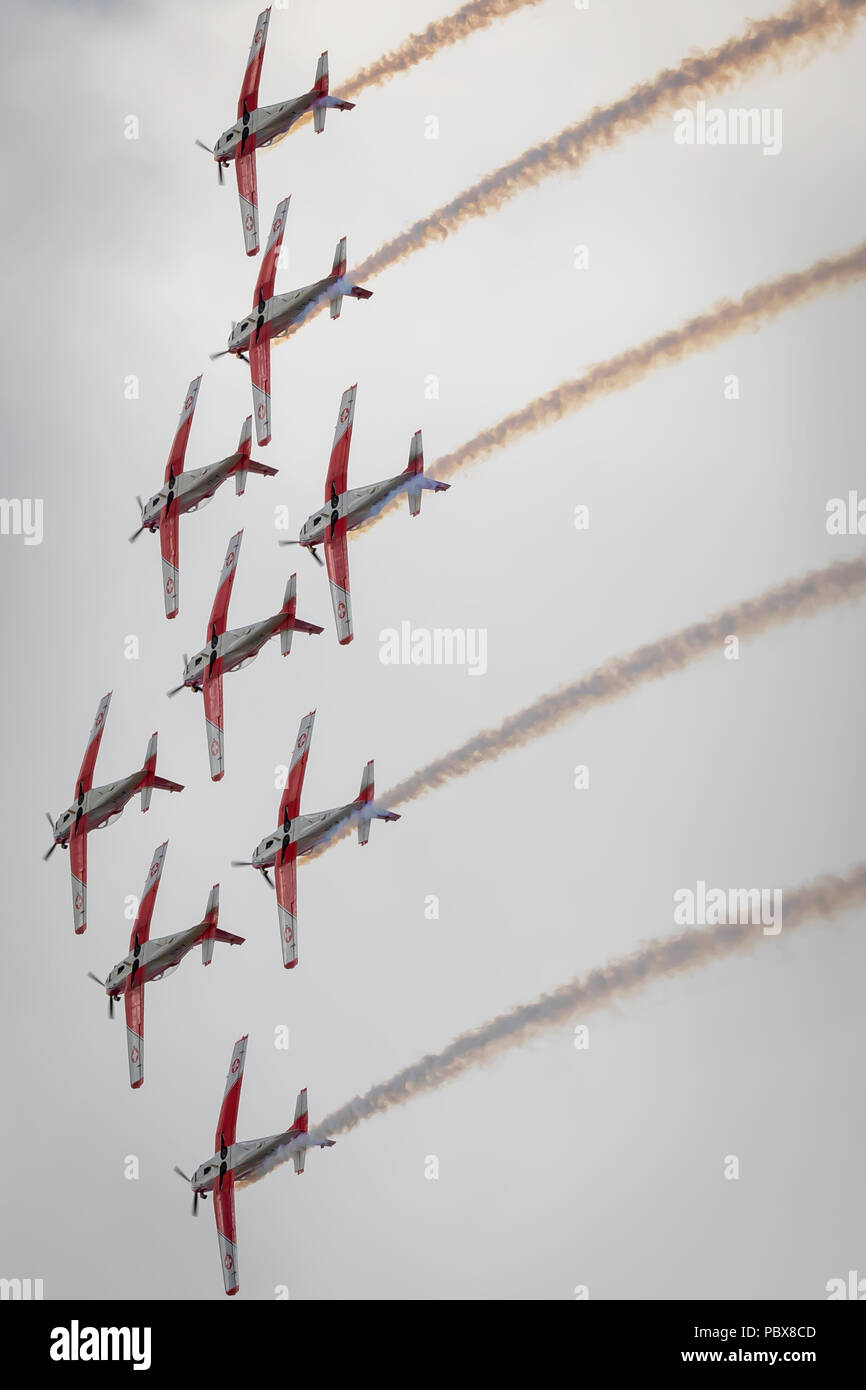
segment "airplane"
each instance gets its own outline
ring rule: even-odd
[[[379,483],[349,490],[346,485],[357,388],[357,383],[343,393],[335,431],[325,489],[325,504],[322,510],[306,520],[297,541],[280,541],[281,545],[301,544],[321,565],[315,546],[323,543],[339,643],[344,646],[353,640],[353,630],[348,563],[347,532],[356,529],[377,512],[393,497],[406,491],[410,515],[419,515],[422,490],[444,491],[451,485],[424,476],[422,435],[419,429],[411,439],[408,465],[405,471]]]
[[[108,692],[99,704],[76,783],[76,801],[54,822],[50,814],[46,812],[55,841],[43,857],[46,861],[58,845],[70,849],[70,860],[75,934],[84,933],[87,923],[87,836],[89,832],[101,828],[117,819],[133,796],[140,792],[142,813],[148,811],[153,788],[181,793],[183,786],[156,775],[157,733],[153,733],[148,744],[144,766],[126,777],[104,786],[92,787],[93,775],[112,693]]]
[[[369,838],[371,820],[398,821],[401,815],[392,811],[366,813],[363,809],[374,799],[374,761],[369,761],[364,768],[359,795],[354,802],[322,812],[300,815],[300,800],[315,715],[313,710],[302,719],[292,757],[286,784],[280,803],[278,828],[260,842],[249,861],[232,861],[232,866],[251,866],[258,870],[270,886],[274,886],[266,870],[274,866],[279,923],[284,968],[290,969],[297,965],[297,858],[308,853],[346,822],[357,825],[359,844],[365,845]]]
[[[211,355],[211,361],[230,354],[248,363],[251,373],[253,402],[258,444],[265,446],[271,439],[270,404],[270,341],[287,334],[293,324],[304,318],[317,301],[328,298],[331,319],[339,318],[344,296],[366,299],[372,297],[373,291],[352,284],[346,275],[347,257],[347,240],[344,236],[337,244],[331,274],[318,281],[285,294],[274,295],[275,278],[290,198],[286,197],[277,206],[255,288],[252,309],[240,322],[233,322],[227,348]]]
[[[144,1001],[145,985],[164,978],[176,970],[186,955],[197,945],[201,945],[203,966],[211,963],[215,941],[244,945],[244,938],[225,932],[218,927],[219,905],[219,884],[213,885],[207,903],[204,919],[193,927],[166,937],[150,939],[150,927],[168,844],[167,840],[155,850],[133,925],[128,956],[111,970],[104,981],[90,971],[88,976],[106,990],[109,1002],[109,1017],[113,1018],[115,1001],[123,995],[125,1004],[129,1075],[131,1089],[141,1088],[144,1078]]]
[[[257,1140],[238,1142],[235,1137],[248,1034],[235,1043],[214,1138],[215,1153],[207,1162],[199,1166],[190,1179],[176,1164],[174,1170],[191,1186],[193,1193],[192,1215],[198,1215],[198,1198],[206,1199],[209,1191],[213,1194],[215,1216],[226,1295],[235,1295],[239,1288],[234,1188],[255,1179],[281,1149],[292,1143],[291,1155],[296,1174],[304,1173],[307,1147],[334,1147],[335,1140],[308,1140],[308,1108],[306,1087],[298,1094],[293,1122],[286,1131]]]
[[[223,482],[234,475],[237,496],[244,494],[248,472],[274,477],[278,470],[250,458],[252,425],[252,416],[243,423],[237,451],[216,463],[184,472],[184,459],[201,380],[201,374],[189,384],[181,411],[178,425],[167,463],[163,487],[145,503],[138,498],[142,524],[129,538],[132,543],[146,530],[160,534],[165,615],[169,619],[176,617],[179,610],[179,546],[178,524],[180,515],[199,509],[211,500]]]
[[[282,655],[290,654],[294,630],[310,634],[320,634],[324,628],[296,618],[296,574],[288,580],[282,609],[275,615],[257,623],[233,630],[226,630],[228,609],[243,532],[239,530],[229,542],[208,624],[209,643],[191,659],[184,657],[183,683],[167,693],[171,697],[186,688],[203,693],[211,778],[215,782],[224,776],[223,675],[250,663],[269,639],[279,633]]]
[[[355,103],[329,95],[328,53],[323,51],[318,61],[314,85],[311,90],[292,100],[269,106],[258,106],[258,92],[271,9],[270,5],[258,17],[239,98],[236,123],[221,135],[212,149],[199,140],[195,143],[211,154],[216,162],[219,182],[223,183],[223,171],[233,160],[235,164],[246,253],[251,257],[259,252],[256,159],[256,150],[266,147],[289,130],[307,111],[312,111],[315,133],[323,133],[327,108],[344,111],[354,109]]]

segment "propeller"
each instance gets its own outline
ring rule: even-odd
[[[251,861],[233,861],[230,862],[232,867],[254,867],[259,871],[269,887],[273,888],[274,884],[269,875],[266,868],[260,866],[255,864]]]
[[[314,548],[298,540],[288,540],[284,539],[279,541],[280,546],[301,545],[317,564],[322,567],[324,562]]]
[[[199,1195],[198,1191],[194,1191],[193,1195],[192,1212],[193,1217],[198,1215],[198,1201]],[[173,1171],[182,1177],[187,1184],[191,1184],[191,1179],[175,1164]]]
[[[168,698],[172,698],[186,687],[186,681],[185,680],[179,685],[167,691]],[[188,654],[184,653],[182,659],[183,661],[184,675],[189,664]]]
[[[57,841],[54,841],[48,851],[43,856],[43,861],[47,861],[56,848],[57,846]],[[54,822],[50,814],[46,812],[46,817],[51,825],[52,833],[54,830]]]
[[[109,995],[108,1000],[109,1018],[113,1021],[114,1013],[114,1005],[115,1001],[113,995]],[[93,972],[88,971],[88,977],[96,982],[101,988],[106,989],[106,982],[99,979]]]
[[[129,542],[134,542],[145,529],[146,529],[143,523],[129,538]],[[141,498],[137,495],[136,500],[139,506],[141,515],[143,516],[144,507]]]
[[[224,182],[224,175],[222,162],[217,160],[218,179],[219,185],[222,186]],[[216,157],[214,150],[206,145],[201,141],[196,139],[195,144],[209,153],[212,157]]]

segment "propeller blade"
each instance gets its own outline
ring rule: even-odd
[[[95,975],[91,970],[87,972],[88,977],[96,982],[101,988],[105,989],[105,982]]]
[[[210,361],[216,360],[220,358],[225,355],[229,355],[229,351],[230,350],[226,349],[209,355]]]
[[[224,183],[224,172],[222,163],[218,161],[217,165],[218,175],[218,184],[222,187]]]
[[[195,141],[195,145],[203,149],[210,154],[213,155],[214,153],[213,149],[205,144],[201,140],[197,139]]]
[[[51,827],[53,832],[54,826],[54,821],[50,813],[46,812],[45,814]]]
[[[109,1019],[113,1021],[114,1015],[114,1011],[115,999],[113,995],[108,995],[108,1011]]]
[[[252,863],[252,861],[236,861],[231,861],[231,866],[236,867],[255,867]]]
[[[322,568],[324,562],[314,548],[298,540],[280,540],[278,545],[287,546],[298,545],[305,549],[314,561]]]
[[[264,881],[267,885],[273,890],[275,886],[273,881],[270,877],[266,869],[261,870]]]
[[[55,842],[43,856],[43,861],[47,861],[51,856],[57,847],[57,842]]]
[[[172,1170],[179,1175],[185,1182],[190,1183],[191,1180],[176,1164]]]
[[[172,699],[174,696],[185,688],[184,683],[167,691],[167,696]]]
[[[128,538],[130,543],[134,543],[146,528],[143,526],[141,526]]]
[[[192,1213],[193,1217],[197,1217],[198,1213],[198,1203],[199,1195],[198,1191],[194,1191],[193,1195],[192,1208]]]

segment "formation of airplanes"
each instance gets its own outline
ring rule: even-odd
[[[139,504],[139,526],[129,539],[135,542],[144,531],[160,536],[164,617],[175,620],[180,610],[179,518],[202,508],[231,477],[240,497],[251,473],[273,478],[279,471],[252,458],[253,420],[258,445],[268,445],[272,433],[270,347],[326,301],[333,319],[339,318],[344,298],[370,299],[372,293],[347,274],[347,238],[339,240],[329,275],[288,293],[274,293],[290,198],[277,204],[256,282],[251,310],[232,326],[226,349],[213,357],[234,356],[250,366],[253,410],[243,423],[237,449],[219,461],[186,470],[186,454],[203,376],[195,376],[187,388],[159,490]],[[348,468],[358,384],[343,392],[325,481],[324,506],[306,519],[295,542],[322,564],[317,548],[323,548],[338,644],[345,647],[354,637],[347,536],[405,491],[411,516],[419,515],[423,490],[444,491],[450,485],[425,476],[421,430],[412,437],[407,468],[379,482],[349,489]],[[262,838],[248,861],[275,890],[283,967],[293,969],[298,963],[297,861],[355,827],[360,845],[368,844],[372,820],[397,821],[400,814],[376,805],[373,760],[365,765],[357,798],[324,811],[301,813],[301,798],[315,716],[314,710],[301,720],[273,831]],[[187,689],[202,694],[211,781],[220,783],[225,775],[223,677],[251,662],[272,638],[279,636],[282,656],[290,655],[294,633],[322,635],[324,627],[297,617],[297,575],[289,575],[279,611],[246,626],[229,629],[228,612],[243,534],[242,528],[229,540],[201,649],[183,660],[183,680],[168,695]],[[127,954],[103,977],[87,972],[105,992],[112,1018],[117,1001],[124,999],[130,1088],[138,1091],[144,1084],[144,1007],[146,986],[174,972],[197,945],[205,965],[212,961],[215,942],[243,946],[245,938],[219,927],[219,883],[212,885],[202,920],[167,936],[151,938],[151,926],[168,845],[167,839],[155,849],[132,925]],[[239,1291],[233,1190],[290,1153],[297,1173],[303,1173],[307,1147],[330,1147],[334,1140],[308,1140],[307,1090],[300,1093],[290,1128],[260,1140],[237,1142],[236,1127],[247,1035],[236,1042],[215,1135],[215,1153],[188,1178],[196,1210],[199,1197],[213,1196],[226,1294]],[[272,106],[259,106],[258,94],[271,8],[259,14],[233,126],[221,134],[211,152],[222,182],[224,168],[235,162],[246,254],[259,253],[256,154],[310,113],[316,133],[323,132],[327,109],[351,110],[354,104],[329,94],[328,52],[320,54],[314,86],[301,97]],[[99,703],[69,806],[51,825],[53,843],[43,857],[49,859],[58,845],[69,850],[74,931],[81,935],[88,926],[87,836],[117,819],[133,796],[140,795],[142,812],[148,811],[154,789],[180,793],[184,786],[157,774],[157,733],[151,736],[142,766],[114,783],[92,785],[111,697],[110,691]]]

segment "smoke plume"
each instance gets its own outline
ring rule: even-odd
[[[413,773],[364,809],[368,812],[406,804],[553,731],[572,718],[627,695],[644,684],[671,675],[713,651],[720,651],[728,634],[743,638],[756,637],[776,625],[816,614],[840,602],[854,600],[866,593],[866,557],[836,563],[768,590],[761,595],[732,606],[714,616],[642,646],[625,657],[614,658],[578,680],[536,700],[492,729],[482,730],[460,745]],[[363,815],[360,810],[342,824],[307,857],[314,858],[351,832]]]
[[[591,1010],[621,1003],[638,990],[659,981],[673,978],[747,948],[777,949],[776,938],[766,938],[751,924],[728,923],[704,929],[689,928],[674,937],[650,940],[629,955],[576,978],[548,994],[503,1013],[492,1020],[457,1037],[440,1052],[428,1055],[330,1113],[308,1136],[313,1142],[349,1132],[363,1122],[458,1079],[469,1069],[489,1063],[510,1048],[518,1046],[579,1014],[582,1019]],[[785,930],[822,920],[828,920],[866,902],[866,861],[861,861],[842,876],[824,876],[809,884],[785,892]],[[277,1153],[267,1171],[287,1160],[296,1142]]]

